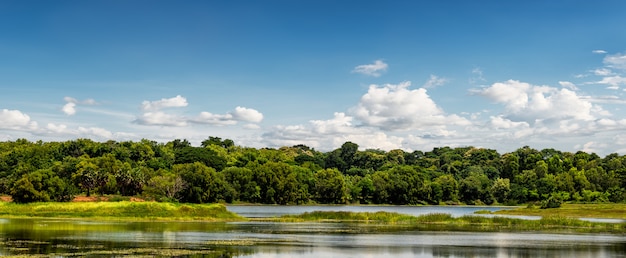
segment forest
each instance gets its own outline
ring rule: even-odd
[[[557,207],[563,202],[624,202],[626,198],[626,156],[611,154],[604,157],[580,151],[573,153],[549,149],[538,150],[525,146],[509,153],[501,154],[495,150],[471,147],[440,147],[428,152],[395,150],[385,151],[375,149],[359,150],[357,143],[345,142],[340,148],[327,152],[321,152],[304,145],[277,148],[254,148],[237,146],[232,140],[209,136],[200,146],[193,146],[186,140],[177,139],[166,143],[159,143],[152,140],[95,142],[89,139],[79,139],[62,142],[32,142],[25,139],[0,142],[0,194],[9,195],[18,203],[57,201],[69,201],[78,195],[97,195],[135,196],[148,200],[168,202],[203,203],[315,204],[386,204],[403,205],[436,204],[538,204],[545,208]]]

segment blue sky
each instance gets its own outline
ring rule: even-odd
[[[580,150],[606,155],[615,152],[626,155],[626,32],[625,1],[138,1],[4,1],[0,5],[0,140],[28,139],[50,141],[89,138],[99,141],[148,139],[164,142],[183,137],[196,144],[211,136],[233,139],[238,145],[254,147],[276,147],[304,144],[323,151],[333,150],[346,141],[356,142],[361,148],[425,150],[445,146],[470,146],[492,148],[504,153],[526,145],[537,149],[550,148],[574,152]]]

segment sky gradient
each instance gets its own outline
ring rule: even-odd
[[[612,153],[626,154],[626,24],[625,1],[254,1],[0,1],[0,140],[61,141],[80,138],[121,141],[147,139],[163,142],[186,138],[195,145],[211,136],[233,139],[237,145],[261,148],[304,144],[322,151],[332,150],[349,140],[363,148],[431,151],[433,147],[471,146],[497,149],[501,154],[525,146],[575,152],[580,150],[606,155]]]

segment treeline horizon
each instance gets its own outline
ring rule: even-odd
[[[324,153],[304,145],[276,148],[256,148],[237,146],[232,140],[210,136],[199,146],[193,146],[186,140],[177,139],[163,144],[150,140],[97,142],[89,139],[82,139],[54,142],[31,141],[24,139],[0,142],[0,194],[10,195],[17,203],[56,201],[70,201],[77,195],[110,195],[133,196],[159,201],[197,203],[232,202],[270,204],[383,204],[406,205],[429,204],[515,204],[536,203],[546,207],[557,207],[563,201],[584,202],[624,202],[626,198],[626,157],[613,153],[604,157],[581,151],[573,153],[550,149],[538,150],[525,146],[503,155],[492,149],[469,147],[441,147],[428,151],[379,150],[371,149],[361,151],[356,143],[346,142],[339,148]]]

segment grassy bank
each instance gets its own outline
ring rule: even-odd
[[[334,212],[330,211],[314,211],[312,212],[307,212],[297,215],[286,215],[277,219],[284,222],[300,222],[309,221],[332,222],[351,222],[374,223],[407,223],[416,218],[413,216],[390,212],[378,211],[380,212],[356,212],[338,211]]]
[[[527,220],[514,218],[498,217],[466,216],[455,218],[448,214],[430,214],[417,217],[395,213],[383,212],[370,213],[364,212],[324,212],[318,211],[296,215],[289,215],[278,218],[279,221],[286,221],[303,222],[307,221],[326,222],[341,222],[374,223],[408,227],[414,228],[420,230],[443,230],[466,231],[549,231],[590,233],[605,232],[609,233],[626,234],[626,223],[610,223],[592,222],[571,218],[556,216],[551,216],[545,217],[539,220]]]
[[[559,208],[545,209],[541,209],[538,207],[528,207],[510,210],[502,210],[495,212],[495,214],[518,215],[540,216],[544,217],[549,216],[554,216],[574,218],[599,218],[626,219],[626,204],[608,203],[599,203],[597,204],[564,204]]]
[[[66,218],[85,218],[125,220],[123,219],[144,220],[192,220],[215,221],[223,221],[242,220],[243,218],[227,210],[225,206],[221,204],[182,204],[151,202],[124,202],[69,202],[65,203],[53,202],[21,204],[11,203],[0,203],[0,217],[43,217]]]

